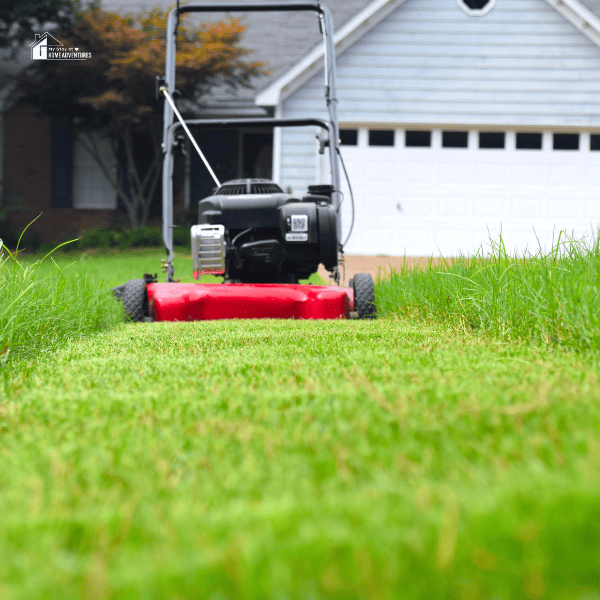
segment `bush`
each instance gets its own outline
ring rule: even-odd
[[[99,248],[103,250],[107,250],[111,248],[117,248],[121,250],[125,250],[129,248],[144,248],[163,247],[162,234],[162,227],[157,227],[145,226],[137,229],[116,229],[108,227],[87,230],[82,233],[76,247],[80,249],[95,248]],[[190,242],[190,235],[188,227],[176,227],[173,234],[174,244],[181,246],[189,246]]]

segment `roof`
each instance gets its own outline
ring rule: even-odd
[[[254,90],[239,90],[236,95],[238,99],[247,98],[251,103],[256,93],[286,72],[311,51],[314,47],[322,42],[316,15],[310,12],[266,12],[239,14],[247,28],[241,42],[242,46],[253,51],[250,58],[263,61],[269,70],[269,74],[254,81]],[[374,0],[319,0],[332,11],[334,27],[336,31]],[[135,12],[159,5],[166,9],[174,5],[174,0],[103,0],[103,9],[122,13]],[[226,13],[206,13],[206,17],[196,14],[189,17],[195,23],[218,20],[226,17]],[[189,0],[189,4],[196,3],[226,4],[237,0]],[[260,2],[271,3],[283,0],[260,0]],[[213,95],[222,99],[227,93]],[[234,17],[239,16],[231,12]]]

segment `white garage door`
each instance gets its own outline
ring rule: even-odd
[[[508,251],[536,252],[540,246],[549,250],[561,229],[579,236],[590,235],[600,220],[600,135],[584,132],[481,130],[462,131],[347,128],[341,128],[342,152],[352,183],[356,205],[356,218],[353,235],[346,247],[347,253],[419,256],[472,254],[481,247],[488,252],[490,236],[497,241],[500,231]],[[343,229],[345,238],[350,225],[351,213],[348,189],[342,181],[346,199],[343,206]]]

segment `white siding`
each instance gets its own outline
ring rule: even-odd
[[[600,49],[574,27],[543,0],[499,0],[497,6],[484,17],[469,17],[450,0],[410,0],[338,57],[338,89],[340,120],[342,124],[454,125],[600,129]],[[281,180],[284,186],[300,191],[313,182],[315,172],[314,131],[284,133]],[[311,115],[325,116],[323,97],[323,74],[319,73],[283,102],[283,116],[289,118]]]

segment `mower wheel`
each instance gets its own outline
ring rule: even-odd
[[[367,273],[361,273],[354,276],[352,280],[352,284],[354,296],[354,309],[359,319],[372,319],[376,318],[376,311],[374,287],[372,276]]]
[[[150,316],[148,294],[145,280],[141,279],[134,279],[127,282],[124,286],[122,294],[122,299],[124,304],[126,319],[133,322],[148,322],[152,320]]]

